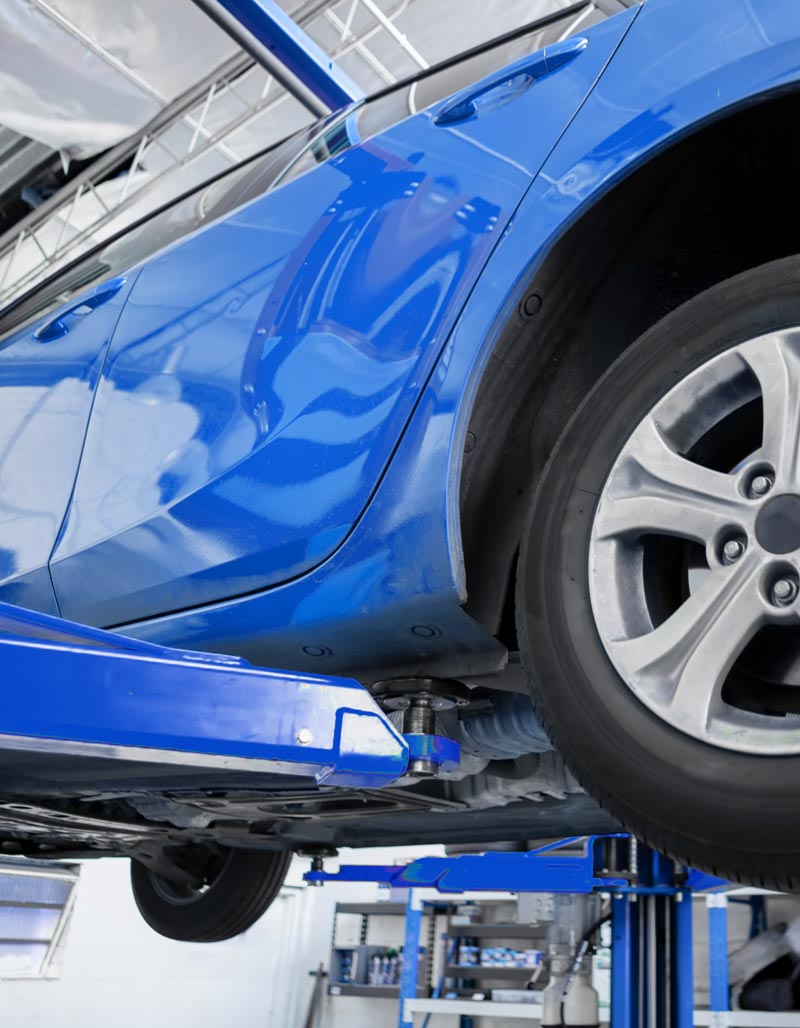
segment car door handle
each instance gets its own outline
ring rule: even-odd
[[[569,63],[587,48],[589,40],[584,37],[576,37],[547,47],[533,54],[527,55],[480,82],[471,86],[455,95],[434,115],[433,122],[437,125],[449,125],[469,118],[477,112],[475,101],[523,74],[534,80],[555,71]]]
[[[107,281],[98,286],[94,293],[90,294],[66,309],[60,310],[58,315],[41,325],[34,333],[34,339],[40,342],[48,342],[62,337],[67,334],[70,330],[73,319],[80,318],[89,314],[97,308],[110,301],[120,290],[126,282],[126,277],[122,276]]]

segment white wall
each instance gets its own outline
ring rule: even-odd
[[[0,1007],[4,1024],[18,1028],[150,1028],[184,1025],[194,1028],[300,1028],[314,981],[307,973],[322,961],[328,967],[334,902],[372,901],[378,897],[376,885],[347,885],[310,889],[301,885],[301,875],[309,862],[295,859],[282,894],[267,914],[248,933],[224,943],[200,945],[176,943],[156,935],[141,919],[130,893],[128,861],[108,859],[83,863],[77,900],[63,955],[60,978],[52,981],[0,981]],[[440,846],[421,850],[417,848],[342,852],[341,859],[349,862],[390,863],[422,853],[441,853]],[[368,1028],[392,1028],[396,1023],[396,1003],[363,1001],[365,1009],[373,1009]]]
[[[280,898],[255,927],[239,938],[210,946],[174,943],[153,933],[141,919],[130,895],[128,864],[123,860],[90,861],[83,864],[78,896],[63,955],[60,978],[53,981],[0,981],[0,1006],[4,1023],[15,1028],[140,1028],[164,1028],[181,1025],[191,1028],[302,1028],[313,981],[308,972],[322,962],[328,967],[334,904],[338,901],[369,902],[379,898],[377,886],[364,884],[308,889],[300,881],[308,861],[295,860]],[[319,1028],[395,1028],[398,1006],[392,1000],[341,997],[325,999]],[[707,1000],[706,907],[700,898],[694,902],[697,1002]],[[442,853],[441,847],[408,849],[343,851],[340,860],[355,863],[403,863],[422,853]],[[749,910],[732,904],[729,908],[731,949],[746,938]],[[797,899],[775,900],[788,908],[771,914],[771,919],[797,916]],[[433,1017],[429,1028],[449,1028],[456,1023],[452,1017]],[[510,1028],[523,1022],[482,1021],[489,1028]]]

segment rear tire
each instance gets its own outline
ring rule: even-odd
[[[131,879],[134,898],[141,915],[150,927],[167,938],[188,942],[219,942],[233,937],[247,930],[262,916],[276,897],[283,883],[292,857],[292,853],[232,849],[225,847],[206,848],[192,847],[192,863],[202,876],[203,886],[196,888],[181,884],[160,875],[135,859],[131,860]]]
[[[640,657],[653,677],[649,694],[611,658],[616,643],[604,626],[625,601],[625,590],[634,577],[621,563],[619,584],[608,581],[608,612],[598,608],[596,527],[609,480],[635,433],[693,372],[713,365],[714,358],[734,347],[800,324],[800,258],[793,257],[748,271],[705,292],[664,318],[626,351],[588,394],[560,439],[538,486],[520,554],[517,601],[518,630],[537,712],[579,781],[600,804],[638,837],[690,865],[733,880],[786,891],[800,888],[800,819],[796,818],[800,780],[800,748],[795,748],[793,721],[755,701],[730,715],[733,735],[716,737],[706,727],[717,714],[704,712],[692,729],[691,710],[684,722],[659,715],[659,703],[671,711],[675,693],[664,695],[661,663],[653,673],[650,654]],[[746,537],[746,556],[756,570],[779,564],[780,574],[793,574],[800,555],[765,546],[763,529]],[[787,646],[785,667],[793,668],[800,610],[769,610],[769,598],[759,595],[763,618],[780,617],[774,646]],[[763,687],[793,705],[798,683],[774,679]],[[702,400],[701,391],[691,391],[685,414],[675,414],[676,435],[687,435],[692,402]],[[743,723],[761,718],[767,735],[736,735],[736,717]],[[717,712],[733,702],[722,686],[707,710]],[[655,617],[649,628],[640,621],[629,630],[634,640],[662,625]],[[710,575],[728,573],[708,542]],[[679,515],[661,531],[665,537],[686,533]],[[798,485],[775,480],[772,491],[798,493]],[[635,503],[642,496],[635,475],[628,487]],[[766,442],[746,452],[763,463]],[[743,462],[723,469],[724,477],[740,475]],[[750,661],[746,672],[755,682],[762,669]],[[702,665],[697,695],[703,691],[706,665]],[[678,691],[687,662],[675,673]],[[694,460],[677,446],[677,459]],[[773,736],[769,736],[767,714],[774,720]],[[682,604],[693,588],[685,583]],[[770,412],[762,389],[764,417]],[[759,499],[745,493],[746,503]]]

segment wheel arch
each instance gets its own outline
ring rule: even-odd
[[[617,357],[647,329],[679,305],[718,282],[751,267],[800,252],[800,204],[796,199],[800,143],[792,129],[800,117],[800,88],[793,86],[745,100],[687,128],[666,147],[655,147],[609,189],[583,203],[578,214],[518,282],[514,294],[521,299],[500,329],[475,391],[466,431],[459,483],[460,532],[466,578],[468,614],[514,649],[513,570],[526,514],[538,479],[558,438],[586,392]]]

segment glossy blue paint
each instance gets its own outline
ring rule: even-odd
[[[281,64],[287,68],[333,110],[363,98],[363,91],[273,0],[219,0],[220,4],[249,32],[272,52]]]
[[[402,964],[398,1009],[398,1028],[414,1028],[414,1014],[406,1012],[404,998],[416,997],[418,991],[419,977],[420,938],[422,927],[423,903],[419,895],[410,888],[406,901],[403,953],[405,957]]]
[[[671,957],[674,970],[671,977],[672,985],[675,1028],[691,1028],[694,1024],[694,956],[693,933],[693,905],[691,899],[691,888],[681,895],[681,901],[673,904],[672,911],[673,916],[671,932],[672,940],[672,952]]]
[[[153,791],[169,789],[172,776],[184,777],[187,766],[197,770],[224,769],[255,774],[303,777],[319,784],[375,788],[400,778],[408,767],[409,747],[362,686],[352,680],[318,677],[252,667],[239,658],[168,649],[135,641],[0,603],[0,654],[7,697],[0,712],[0,748],[17,753],[34,752],[40,755],[40,778],[46,778],[49,764],[71,754],[90,762],[96,759],[146,763],[160,768],[148,778]]]
[[[414,414],[366,511],[342,547],[322,565],[294,581],[257,594],[125,627],[139,637],[233,650],[288,666],[351,669],[367,675],[376,668],[423,668],[463,674],[495,669],[504,661],[503,649],[464,613],[465,581],[459,533],[458,500],[460,465],[470,412],[500,330],[521,298],[525,285],[563,232],[636,167],[701,124],[759,96],[799,83],[797,55],[800,33],[794,0],[706,0],[701,9],[686,0],[650,0],[643,8],[599,26],[609,32],[632,26],[599,82],[546,161],[485,266],[436,365],[417,398]],[[568,75],[579,67],[583,57],[563,70]]]
[[[63,614],[86,623],[111,625],[253,592],[298,576],[323,562],[349,535],[376,487],[470,291],[547,153],[596,80],[633,15],[629,13],[588,30],[588,43],[571,62],[543,75],[514,97],[496,96],[477,115],[454,126],[436,126],[431,110],[415,114],[180,241],[144,266],[119,321],[99,386],[73,501],[50,567]],[[357,113],[346,115],[358,132]]]
[[[52,613],[58,613],[47,564],[70,500],[95,390],[108,344],[136,274],[106,282],[75,297],[55,315],[50,314],[28,322],[0,340],[0,568],[0,589],[5,600]]]
[[[730,989],[728,955],[728,898],[723,895],[709,895],[706,900],[708,911],[709,998],[709,1007],[711,1011],[722,1012],[730,1010]]]
[[[478,83],[469,87],[456,95],[437,108],[433,120],[436,125],[449,125],[466,120],[479,114],[481,104],[501,87],[511,86],[521,91],[527,88],[541,76],[556,70],[582,53],[588,45],[588,39],[580,36],[545,48],[532,55],[524,57]]]

